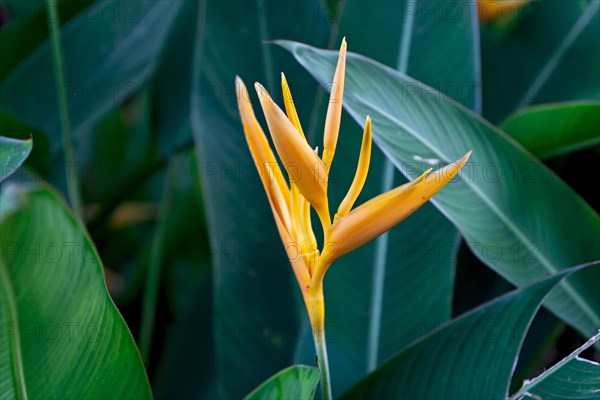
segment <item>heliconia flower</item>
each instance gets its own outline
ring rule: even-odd
[[[329,220],[329,214],[327,198],[327,177],[324,163],[308,144],[304,136],[298,130],[286,115],[271,98],[265,88],[257,82],[255,86],[274,144],[287,172],[291,183],[297,186],[302,194],[316,210],[321,219]]]
[[[478,6],[478,17],[481,22],[493,22],[505,15],[509,14],[529,3],[532,0],[478,0],[477,4]]]
[[[326,271],[334,260],[365,244],[390,229],[411,214],[451,181],[468,160],[470,151],[461,159],[434,172],[428,171],[413,181],[378,196],[353,209],[366,180],[370,162],[372,142],[372,120],[366,117],[359,159],[354,179],[347,194],[339,206],[331,224],[327,191],[327,176],[336,148],[341,117],[346,57],[346,41],[342,40],[325,126],[323,158],[307,142],[296,111],[289,86],[282,73],[282,85],[286,114],[277,106],[261,84],[255,85],[271,136],[289,178],[289,187],[267,139],[256,118],[245,85],[238,76],[236,80],[238,105],[247,142],[268,198],[278,229],[302,292],[309,316],[314,330],[322,333],[324,328],[324,312],[323,281]],[[315,209],[322,225],[325,240],[322,249],[318,248],[310,217],[310,206]]]

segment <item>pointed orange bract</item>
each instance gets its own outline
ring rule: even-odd
[[[340,50],[337,64],[331,89],[329,104],[326,116],[324,132],[324,145],[323,160],[328,170],[333,159],[337,143],[341,119],[345,72],[346,54],[347,45],[345,38],[343,38]]]
[[[367,116],[365,124],[359,159],[355,177],[347,194],[341,203],[335,216],[334,221],[348,214],[363,188],[367,177],[370,161],[372,141],[372,126],[370,117]]]
[[[328,220],[327,185],[325,166],[320,158],[315,153],[289,119],[271,98],[265,88],[256,82],[256,89],[274,144],[288,174],[289,180],[297,186],[302,194],[316,210],[322,220]]]

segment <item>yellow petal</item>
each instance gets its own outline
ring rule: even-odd
[[[478,0],[478,17],[481,22],[494,22],[503,16],[509,14],[530,2],[530,0]]]
[[[289,221],[290,192],[281,170],[273,153],[269,145],[268,141],[257,120],[253,111],[248,92],[242,80],[236,76],[236,81],[238,106],[246,139],[269,201],[274,211],[279,217],[280,221]],[[285,225],[289,228],[289,222]],[[276,192],[273,188],[277,188]]]
[[[429,169],[416,179],[392,190],[378,196],[366,202],[346,216],[339,219],[332,225],[326,236],[326,242],[315,267],[310,266],[311,282],[311,290],[322,290],[321,288],[325,273],[333,261],[344,254],[340,250],[337,237],[343,233],[352,235],[354,232],[347,232],[347,225],[338,223],[347,218],[351,218],[355,217],[358,210],[367,210],[373,208],[377,204],[382,204],[389,203],[389,199],[397,198],[399,194],[408,190],[422,183],[430,173],[432,169]],[[362,234],[360,226],[354,228],[356,235]],[[367,242],[368,240],[356,246],[356,248]],[[347,253],[352,250],[341,249]],[[334,240],[330,240],[333,236]],[[363,217],[367,214],[362,214]]]
[[[278,153],[288,173],[289,178],[299,189],[302,195],[314,206],[322,221],[329,221],[327,195],[327,176],[324,164],[311,148],[289,119],[271,98],[265,88],[256,82],[255,86],[269,127],[270,133]],[[329,226],[330,222],[325,225]]]
[[[336,215],[334,221],[348,214],[363,188],[368,172],[370,161],[372,138],[372,129],[371,118],[367,116],[365,124],[359,159],[354,179],[348,192],[339,207]]]
[[[310,203],[306,199],[302,198],[301,201],[301,216],[303,232],[306,238],[307,242],[307,247],[310,249],[317,250],[317,243],[315,235],[312,227],[310,211]]]
[[[303,231],[302,216],[302,203],[303,197],[300,193],[298,187],[293,183],[291,183],[291,207],[290,211],[292,223],[292,229],[293,235],[297,240],[304,254],[308,251],[308,247],[306,241]]]
[[[301,135],[305,137],[304,133],[302,129],[298,115],[294,105],[294,103],[290,89],[284,74],[281,72],[282,87],[284,102],[287,115],[289,119]]]
[[[332,85],[329,104],[326,116],[324,132],[324,145],[323,160],[328,170],[333,159],[338,138],[342,109],[342,104],[344,88],[344,84],[346,57],[346,53],[347,45],[344,37],[341,45],[337,64]]]
[[[247,90],[241,79],[236,77],[238,105],[247,142],[268,198],[278,231],[295,274],[303,293],[307,291],[310,284],[309,270],[302,256],[302,250],[293,238],[289,225],[291,218],[288,208],[290,204],[290,193],[279,166],[264,134],[256,118],[252,108]]]
[[[387,231],[411,214],[434,195],[452,179],[465,164],[471,153],[470,151],[461,159],[429,175],[425,174],[416,181],[399,187],[368,201],[334,223],[331,227],[328,237],[328,244],[333,248],[329,250],[329,257],[330,261],[359,247]]]
[[[292,217],[290,209],[286,201],[283,193],[280,186],[276,183],[275,179],[269,179],[268,182],[270,185],[270,192],[274,199],[274,203],[275,203],[282,221],[288,233],[289,232],[293,235],[294,231],[292,221]],[[274,174],[271,166],[267,164],[266,166],[269,173],[268,177],[269,175],[271,178]],[[293,207],[293,204],[290,206]]]
[[[289,260],[297,280],[302,291],[302,293],[306,293],[309,289],[311,280],[308,266],[305,261],[302,255],[302,250],[298,243],[289,234],[287,230],[285,229],[284,224],[274,210],[271,204],[278,230],[286,251]]]

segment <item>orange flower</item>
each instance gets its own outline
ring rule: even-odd
[[[332,224],[327,193],[327,180],[330,164],[334,158],[341,118],[346,55],[346,43],[344,39],[341,47],[325,124],[323,156],[319,158],[318,149],[314,149],[307,143],[285,77],[282,73],[282,85],[287,115],[275,103],[261,84],[255,85],[273,142],[289,178],[289,187],[266,137],[255,116],[246,87],[239,77],[236,78],[239,110],[247,141],[267,195],[278,229],[302,292],[313,328],[318,335],[322,334],[324,323],[323,279],[328,268],[335,259],[365,244],[395,226],[426,202],[451,180],[464,165],[469,157],[470,151],[460,160],[432,173],[430,169],[417,179],[378,196],[353,209],[354,204],[364,185],[369,167],[372,142],[372,120],[366,117],[360,155],[355,177],[347,194],[339,206]],[[325,239],[322,249],[318,248],[310,217],[310,206],[316,210],[321,223]]]

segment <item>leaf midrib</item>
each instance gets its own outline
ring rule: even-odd
[[[14,325],[14,333],[9,336],[10,347],[12,351],[11,355],[13,375],[16,386],[17,393],[17,397],[22,400],[27,400],[27,390],[26,386],[21,348],[18,312],[16,305],[15,295],[13,289],[9,273],[3,261],[0,258],[0,274],[4,277],[1,280],[7,302],[8,320]]]
[[[494,126],[480,117],[472,111],[458,103],[454,103],[451,105],[468,114],[501,136],[506,140],[513,143],[517,146],[517,150],[526,153],[524,149],[521,149],[516,141],[500,131]],[[428,90],[435,90],[428,86],[404,75],[393,69],[359,54],[353,54],[354,58],[382,69],[393,75],[412,81],[422,86]],[[596,326],[600,324],[599,319],[595,314],[578,295],[573,296],[574,289],[567,283],[563,281],[561,284],[573,298],[578,305],[583,308]],[[498,211],[499,218],[510,227],[517,237],[522,241],[526,236],[517,227],[507,221],[505,215],[499,211],[491,201],[484,196],[481,196],[482,200],[493,210]],[[425,139],[415,135],[413,129],[408,129],[387,113],[382,111],[375,107],[381,115],[388,118],[402,127],[410,134],[435,153],[440,154],[431,143],[428,143]],[[300,47],[318,53],[320,49],[315,49],[310,46],[287,41],[291,44],[290,50],[296,54],[299,62],[302,65],[310,72],[311,68],[297,51]],[[549,272],[558,271],[558,269],[543,256],[540,260]],[[357,113],[348,107],[346,102],[345,108],[361,126],[362,122],[358,117]],[[370,103],[355,95],[356,100],[372,108]],[[313,75],[323,86],[324,84],[315,72]],[[390,153],[387,150],[379,146],[386,155]],[[474,188],[474,192],[481,195],[481,191]],[[466,184],[472,187],[472,183],[467,179]],[[441,94],[441,98],[448,100],[447,96]],[[286,41],[281,41],[284,46]],[[377,139],[376,135],[373,139]]]
[[[510,220],[481,189],[470,180],[465,180],[465,182],[484,202],[498,217],[509,229],[516,237],[524,243],[528,243],[526,234],[514,224]],[[403,129],[413,137],[418,140],[430,150],[439,156],[445,159],[444,153],[440,151],[431,143],[424,138],[420,136],[411,128],[402,123],[387,112],[372,105],[358,94],[353,97],[359,102],[368,107],[377,109],[380,114],[398,126]],[[600,325],[599,318],[590,308],[585,301],[567,281],[562,281],[560,284],[569,294],[596,326]],[[540,252],[536,252],[535,256],[550,274],[560,271],[561,269],[557,267]],[[353,117],[357,116],[355,112],[349,110]],[[435,199],[431,200],[436,203]],[[396,166],[400,169],[402,167]]]
[[[376,369],[378,363],[380,347],[382,309],[384,292],[384,280],[386,271],[389,243],[389,232],[384,232],[376,241],[376,248],[373,261],[374,265],[374,273],[369,318],[369,325],[367,347],[367,372],[371,372]],[[397,70],[403,73],[407,70],[412,41],[415,13],[408,13],[409,8],[416,4],[416,0],[407,0],[404,9],[404,21],[398,55]],[[395,169],[393,164],[389,157],[384,157],[384,172],[381,183],[381,192],[384,193],[392,189],[395,175]]]

